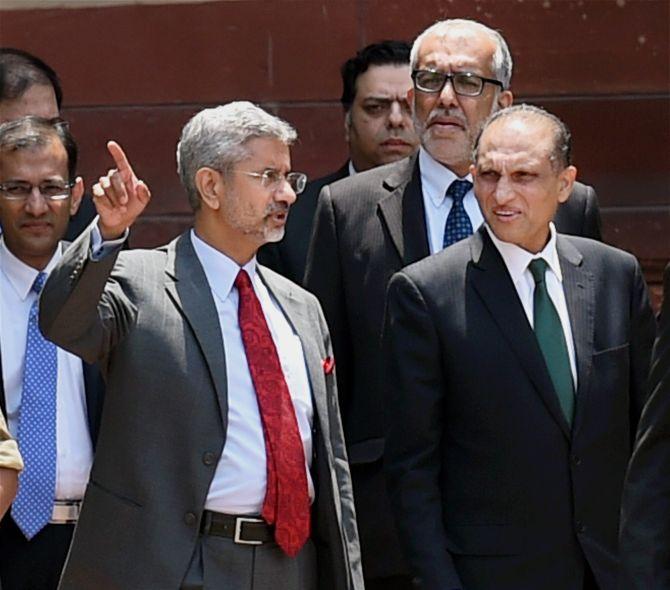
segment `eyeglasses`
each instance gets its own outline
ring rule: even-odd
[[[9,182],[0,184],[0,193],[4,199],[11,201],[26,201],[30,196],[35,188],[36,188],[41,196],[49,201],[59,201],[67,199],[70,195],[70,191],[75,183],[71,182],[64,183],[55,181],[46,181],[36,185],[27,182],[17,181],[15,182]]]
[[[412,79],[417,90],[427,93],[440,93],[446,85],[447,81],[451,81],[452,87],[455,94],[469,97],[479,96],[483,91],[485,83],[489,83],[503,88],[503,83],[495,79],[485,78],[470,72],[446,73],[438,71],[428,70],[414,70],[412,73]]]
[[[262,173],[239,170],[235,171],[252,177],[259,178],[263,187],[272,190],[277,190],[283,181],[287,182],[296,195],[302,193],[305,188],[307,182],[307,178],[306,174],[298,172],[291,172],[285,175],[273,169],[265,169]]]

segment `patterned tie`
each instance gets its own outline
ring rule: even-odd
[[[473,185],[470,181],[464,180],[454,180],[447,189],[446,196],[452,198],[452,206],[450,210],[446,221],[443,240],[443,248],[444,248],[473,234],[472,224],[463,206],[463,199]]]
[[[19,489],[11,511],[13,519],[29,541],[50,521],[54,504],[56,473],[56,397],[57,375],[57,350],[54,344],[43,338],[38,326],[38,299],[36,299],[30,309],[28,326],[18,434],[19,447],[26,467],[19,477]],[[47,276],[40,271],[31,289],[39,295]]]
[[[569,355],[560,319],[555,307],[548,294],[545,279],[547,264],[542,258],[531,261],[528,267],[535,281],[533,318],[534,322],[534,331],[544,358],[562,410],[569,425],[572,425],[575,402],[574,390]]]
[[[256,393],[263,427],[267,461],[267,488],[261,515],[268,523],[275,525],[275,540],[287,555],[295,556],[310,536],[310,504],[303,446],[292,401],[282,370],[276,348],[259,301],[246,271],[240,270],[234,283],[239,293],[238,319],[249,368]]]

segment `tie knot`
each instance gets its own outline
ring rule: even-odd
[[[46,281],[47,277],[46,273],[40,272],[37,276],[31,288],[32,291],[39,295]]]
[[[454,180],[447,189],[446,196],[450,197],[456,202],[461,202],[465,196],[473,186],[471,182],[466,180]]]
[[[536,284],[544,282],[546,270],[548,265],[546,261],[541,258],[532,260],[529,264],[528,267],[531,273]]]
[[[243,269],[241,269],[238,274],[234,282],[235,287],[241,292],[248,292],[249,289],[252,289],[251,281],[249,276],[247,272]]]

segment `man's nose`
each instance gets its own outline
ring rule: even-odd
[[[406,113],[403,109],[402,105],[397,101],[393,101],[390,107],[388,119],[388,123],[389,127],[393,128],[398,127],[403,127],[407,125],[409,113]]]
[[[499,178],[495,188],[494,195],[495,199],[498,204],[505,204],[511,201],[514,197],[514,190],[513,185],[509,177],[503,175]]]
[[[450,107],[459,105],[458,101],[457,96],[454,90],[452,80],[448,78],[440,94],[439,98],[439,102],[441,106],[448,109]]]
[[[48,211],[49,207],[47,198],[41,194],[39,187],[33,186],[30,193],[27,198],[25,204],[25,210],[36,217],[44,214]]]

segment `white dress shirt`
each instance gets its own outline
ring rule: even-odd
[[[266,491],[266,455],[263,431],[256,394],[250,374],[238,321],[238,291],[233,285],[240,268],[236,262],[198,238],[192,229],[191,236],[196,253],[202,265],[214,298],[224,343],[228,396],[228,422],[225,445],[206,499],[205,509],[231,514],[260,514]],[[281,366],[292,400],[303,445],[310,498],[314,499],[314,489],[309,470],[312,456],[312,433],[313,411],[309,381],[301,342],[278,305],[256,272],[255,257],[243,267],[249,275],[277,349]]]
[[[461,179],[445,166],[436,161],[422,146],[418,155],[426,223],[430,253],[433,254],[443,249],[444,233],[447,218],[453,203],[453,199],[446,196],[446,191],[454,180],[466,180],[473,182],[470,173]],[[471,188],[463,199],[463,205],[475,232],[484,220],[473,190]]]
[[[62,500],[82,499],[88,481],[93,457],[92,445],[88,428],[82,360],[58,347],[57,352],[58,373],[57,377],[56,424],[57,449],[55,498]],[[4,239],[0,238],[0,346],[5,397],[9,431],[16,437],[18,433],[27,331],[30,309],[37,296],[31,288],[39,272],[16,258],[6,247]],[[44,270],[48,274],[62,256],[61,244]]]
[[[545,282],[549,296],[553,303],[559,316],[568,350],[575,393],[577,389],[577,373],[575,349],[565,295],[562,282],[562,274],[556,246],[556,231],[553,222],[550,225],[550,238],[544,249],[537,254],[533,254],[516,245],[499,240],[488,225],[485,226],[494,244],[500,253],[510,275],[531,327],[534,325],[533,315],[535,282],[528,266],[532,260],[540,258],[544,259],[548,265],[545,277]]]

